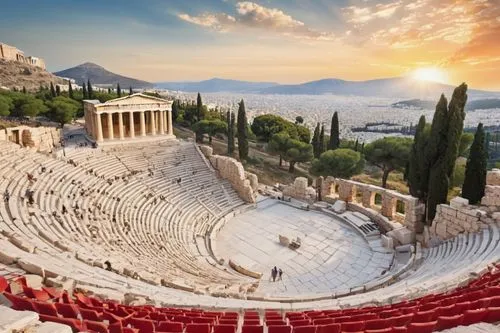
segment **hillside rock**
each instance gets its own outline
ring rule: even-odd
[[[23,63],[1,59],[0,60],[0,87],[5,87],[11,89],[16,88],[20,90],[24,87],[29,91],[37,91],[41,85],[48,87],[52,81],[53,84],[65,84],[64,80],[38,67]]]

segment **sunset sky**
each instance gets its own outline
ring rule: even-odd
[[[94,62],[114,72],[150,81],[202,80],[214,77],[286,83],[296,83],[324,78],[340,78],[350,80],[360,80],[408,75],[423,68],[425,73],[439,73],[439,80],[454,84],[466,81],[473,88],[500,90],[500,0],[297,0],[238,1],[226,0],[144,0],[140,1],[90,0],[27,0],[19,1],[3,0],[1,5],[0,42],[17,46],[27,54],[44,58],[50,71],[61,70],[87,61]]]

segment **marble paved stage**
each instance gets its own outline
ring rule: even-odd
[[[227,222],[217,236],[217,253],[226,260],[232,259],[238,264],[250,269],[264,274],[257,292],[275,296],[288,296],[300,294],[311,294],[332,292],[362,285],[380,276],[383,271],[389,268],[393,254],[374,252],[362,236],[346,224],[321,213],[296,209],[271,198],[258,203],[257,208],[239,215]],[[295,251],[281,245],[278,238],[279,234],[292,238],[300,237],[303,245]],[[283,281],[271,282],[271,270],[274,265],[284,270]]]

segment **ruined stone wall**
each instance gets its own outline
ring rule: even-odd
[[[1,130],[0,140],[11,141],[19,144],[24,147],[33,148],[38,152],[49,153],[53,150],[54,147],[60,147],[61,133],[60,128],[52,127],[38,127],[18,126],[16,127],[11,127]]]
[[[13,61],[17,61],[18,59],[17,55],[23,53],[15,47],[8,45],[0,43],[0,57],[1,57],[7,60]]]
[[[307,178],[303,177],[297,177],[292,185],[285,186],[283,190],[283,195],[288,196],[300,200],[312,203],[316,197],[316,192],[313,187],[309,187]]]
[[[245,171],[242,164],[235,159],[227,156],[213,155],[213,149],[208,146],[200,146],[200,150],[210,162],[212,166],[216,169],[221,177],[228,180],[232,184],[233,188],[246,203],[255,203],[256,199],[258,183],[258,179],[256,175]]]

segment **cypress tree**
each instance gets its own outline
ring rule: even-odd
[[[68,80],[68,92],[69,98],[74,99],[74,95],[72,86],[71,81]]]
[[[23,86],[22,91],[25,95],[27,92],[26,88],[27,87]]]
[[[482,123],[479,123],[470,149],[470,153],[467,162],[465,172],[465,177],[462,189],[462,197],[468,199],[470,204],[475,204],[479,203],[484,195],[486,183],[487,164],[488,158],[488,153],[485,148],[484,141],[485,143],[485,134]]]
[[[119,82],[117,85],[117,93],[118,97],[121,97],[121,88]]]
[[[61,92],[60,87],[59,85],[56,85],[55,89],[56,87],[56,95],[59,96],[60,96]]]
[[[247,160],[248,154],[247,121],[245,107],[243,98],[239,104],[238,115],[238,120],[237,124],[238,128],[238,144],[239,156],[240,160]]]
[[[88,80],[87,85],[88,97],[89,99],[93,99],[94,97],[93,89],[91,84],[90,80]]]
[[[489,156],[489,151],[491,139],[491,135],[490,132],[486,132],[485,137],[485,151]]]
[[[172,102],[172,119],[173,121],[177,120],[178,114],[179,112],[180,102],[177,98],[177,100],[174,100],[173,104]]]
[[[311,143],[313,147],[313,154],[315,158],[319,158],[320,154],[319,149],[319,145],[320,127],[320,123],[318,122],[315,128],[312,139]]]
[[[424,130],[425,132],[426,121],[425,116],[422,115],[419,120],[416,130],[413,143],[410,154],[407,175],[407,180],[410,192],[412,196],[422,199],[425,194],[423,193],[426,186],[422,181],[422,172],[425,172],[425,158],[426,140]]]
[[[428,146],[432,154],[428,155],[433,159],[429,159],[429,170],[427,206],[427,221],[431,221],[434,219],[437,205],[447,202],[447,197],[450,179],[453,173],[454,166],[457,158],[460,139],[463,129],[463,125],[465,114],[464,110],[467,99],[467,85],[463,84],[455,89],[447,110],[444,107],[444,117],[441,102],[437,104],[440,106],[439,114],[437,106],[435,117],[438,116],[436,123],[436,128],[433,128],[435,124],[434,119],[431,129],[431,135]],[[433,144],[437,144],[435,148]]]
[[[357,137],[355,143],[354,147],[354,151],[358,151],[359,142]]]
[[[57,96],[56,93],[54,86],[52,82],[50,82],[50,89],[51,95],[54,99]]]
[[[85,81],[84,83],[83,81],[82,86],[83,99],[88,99],[87,91]]]
[[[108,88],[108,94],[111,94],[111,88]]]
[[[133,94],[133,90],[131,86],[129,88],[129,96]]]
[[[321,155],[325,150],[324,130],[324,125],[322,125],[321,128],[319,138],[318,149],[319,147],[319,155]]]
[[[340,144],[339,133],[339,125],[338,114],[339,113],[335,112],[332,117],[331,123],[330,136],[329,142],[328,145],[328,150],[333,150],[338,148]]]
[[[197,109],[196,107],[197,113],[197,117],[198,121],[202,119],[202,107],[203,105],[201,95],[198,91],[197,100]]]
[[[235,120],[235,115],[232,111],[231,114],[230,128],[231,129],[230,134],[231,132],[231,139],[229,149],[230,156],[234,155],[235,147],[235,124],[236,118]]]
[[[227,152],[228,156],[231,156],[231,118],[231,114],[229,108],[226,113],[226,120],[228,128],[227,137]]]

